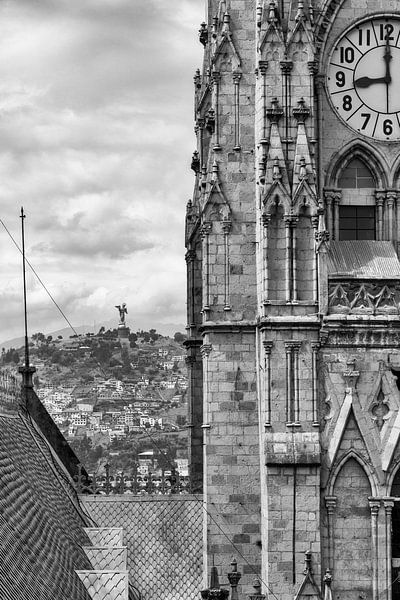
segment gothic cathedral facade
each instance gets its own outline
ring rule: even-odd
[[[400,600],[400,246],[400,1],[389,0],[207,0],[206,21],[201,25],[200,40],[204,47],[204,64],[194,77],[197,148],[192,161],[195,178],[194,197],[187,205],[186,236],[188,280],[188,359],[190,386],[191,475],[202,479],[205,504],[205,573],[214,564],[224,574],[234,555],[242,572],[242,590],[249,591],[257,574],[268,597],[283,600],[331,593],[334,599]]]

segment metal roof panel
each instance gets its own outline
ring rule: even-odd
[[[350,241],[331,241],[329,245],[329,250],[327,254],[327,259],[328,273],[329,277],[347,277],[364,279],[400,279],[400,263],[392,242],[386,241],[355,240]]]

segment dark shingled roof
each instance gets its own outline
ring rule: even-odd
[[[75,573],[75,569],[92,569],[81,546],[91,544],[82,528],[89,524],[80,508],[69,476],[35,423],[31,419],[28,414],[23,412],[10,414],[0,414],[0,600],[90,600],[87,592]]]

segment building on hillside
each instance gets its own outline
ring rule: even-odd
[[[195,173],[194,197],[187,205],[186,234],[188,285],[188,353],[192,476],[204,477],[208,565],[224,569],[239,548],[244,569],[242,590],[248,590],[255,574],[262,579],[263,591],[283,600],[311,595],[317,598],[331,575],[334,598],[400,599],[400,391],[400,263],[398,257],[400,229],[400,5],[392,0],[303,0],[207,0],[207,21],[201,25],[200,40],[204,47],[204,67],[195,73],[195,99],[197,146],[191,166]],[[304,592],[304,553],[310,550],[314,584]]]

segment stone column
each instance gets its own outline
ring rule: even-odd
[[[214,142],[213,151],[221,151],[220,140],[220,134],[219,111],[219,91],[220,77],[220,73],[216,71],[212,71],[211,80],[213,91],[215,118]]]
[[[204,157],[203,142],[204,144],[204,134],[205,122],[204,118],[200,118],[197,120],[198,132],[198,141],[199,139],[198,147],[200,164],[200,168],[202,168],[203,167]]]
[[[285,59],[280,62],[280,64],[283,76],[283,86],[284,108],[284,137],[282,141],[285,145],[285,154],[286,160],[288,153],[288,145],[291,141],[290,136],[290,118],[291,96],[291,74],[293,67],[293,62],[289,60]]]
[[[263,302],[268,301],[269,297],[269,276],[268,253],[268,228],[271,218],[269,214],[262,214],[263,238],[263,251],[262,272],[262,276]]]
[[[314,239],[315,241],[314,246],[313,269],[312,281],[313,289],[312,291],[313,295],[313,302],[316,303],[318,302],[318,264],[317,243],[317,239],[319,220],[319,216],[314,216],[316,217],[312,217],[312,224],[314,232]]]
[[[299,391],[299,351],[301,346],[301,342],[294,342],[292,345],[294,374],[293,372],[294,390],[294,425],[300,425],[300,414]]]
[[[273,342],[269,341],[263,341],[264,351],[264,383],[265,405],[265,418],[264,427],[267,428],[271,427],[271,353]]]
[[[203,414],[203,420],[202,429],[209,429],[210,425],[209,418],[210,418],[209,407],[210,400],[209,395],[208,369],[208,363],[210,354],[212,350],[212,346],[209,344],[203,344],[200,348],[200,350],[203,362],[203,388],[204,392],[203,395],[204,399]]]
[[[186,254],[185,258],[187,265],[187,287],[188,309],[188,326],[189,328],[194,326],[194,305],[195,301],[194,296],[194,267],[196,256],[196,251],[189,249]]]
[[[267,123],[266,118],[266,76],[268,65],[268,61],[259,61],[259,72],[261,76],[262,80],[261,87],[262,93],[261,91],[262,105],[262,116],[261,135],[260,144],[264,147],[268,142],[267,138],[266,123]]]
[[[336,508],[337,502],[337,496],[325,496],[325,504],[327,512],[328,532],[328,566],[330,571],[334,573],[334,516]]]
[[[234,114],[235,120],[234,143],[234,150],[239,151],[240,149],[240,104],[239,85],[241,77],[241,73],[237,72],[233,73],[234,91]]]
[[[310,78],[310,82],[309,95],[311,102],[310,101],[311,107],[310,105],[311,110],[310,114],[311,118],[310,135],[309,133],[311,143],[316,142],[315,125],[315,112],[316,114],[315,108],[314,89],[316,76],[318,73],[318,61],[308,61],[307,65],[309,70]]]
[[[291,235],[292,247],[291,251],[292,259],[292,301],[297,302],[297,267],[296,244],[296,226],[298,222],[298,218],[292,218],[291,223]]]
[[[320,346],[319,342],[311,344],[312,352],[312,380],[313,384],[312,395],[312,403],[313,427],[319,427],[318,414],[318,376],[317,363],[318,353]]]
[[[231,311],[230,302],[230,271],[229,248],[229,233],[231,229],[232,222],[227,219],[222,222],[222,228],[224,235],[224,311]]]
[[[387,218],[388,234],[387,238],[389,241],[393,241],[397,238],[395,237],[394,222],[394,209],[395,201],[397,197],[397,194],[395,190],[389,190],[386,194],[386,200],[388,212]]]
[[[292,350],[291,343],[287,342],[285,343],[286,363],[286,425],[291,424],[292,420],[291,416],[292,394]]]
[[[210,259],[209,252],[209,236],[211,229],[211,223],[205,221],[201,228],[201,235],[203,247],[203,305],[202,310],[206,317],[207,313],[210,309],[210,300],[209,277],[209,269],[210,265],[209,263]]]
[[[286,251],[286,302],[291,302],[291,276],[292,266],[291,245],[292,247],[291,240],[291,216],[284,216],[285,226]]]
[[[377,190],[375,193],[375,198],[377,213],[377,217],[376,230],[377,240],[383,240],[383,204],[386,196],[385,192],[381,190]]]
[[[386,567],[385,571],[386,583],[385,587],[386,591],[386,599],[391,600],[392,596],[392,512],[394,505],[394,501],[389,499],[384,499],[385,517],[385,525],[386,559]]]
[[[341,199],[341,194],[339,193],[335,193],[333,199],[334,224],[333,239],[335,240],[339,240],[339,207]]]
[[[369,498],[369,502],[371,513],[371,531],[372,553],[372,578],[373,600],[378,600],[378,517],[380,505],[380,500],[375,498]]]
[[[334,192],[330,190],[324,190],[324,201],[326,212],[326,221],[328,232],[333,239],[333,206]]]

